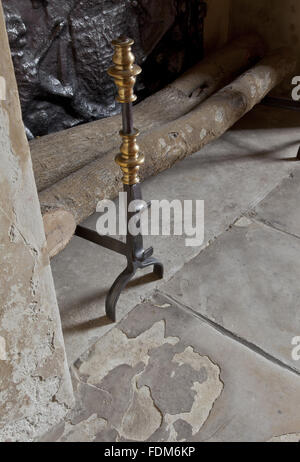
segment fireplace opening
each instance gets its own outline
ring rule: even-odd
[[[201,0],[65,0],[3,0],[7,28],[20,96],[24,122],[29,139],[60,131],[84,123],[107,117],[118,113],[120,109],[115,100],[115,88],[106,71],[110,64],[113,51],[111,45],[111,40],[121,35],[131,36],[135,41],[134,51],[138,65],[143,65],[143,74],[138,80],[136,91],[139,101],[159,90],[201,59],[203,54],[203,24],[207,4]]]

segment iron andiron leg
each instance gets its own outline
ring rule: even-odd
[[[127,213],[127,234],[126,238],[127,260],[127,267],[119,276],[111,288],[106,299],[106,314],[111,320],[116,321],[116,306],[121,293],[132,279],[135,275],[138,269],[143,269],[153,265],[153,270],[159,279],[163,278],[164,268],[162,264],[157,259],[153,258],[153,247],[145,250],[143,244],[143,237],[141,233],[136,236],[131,235],[129,228],[129,223],[134,217],[138,222],[140,219],[139,214],[140,214],[139,210]],[[137,201],[141,200],[141,188],[139,183],[135,185],[124,186],[124,190],[127,194],[127,205],[133,201]]]

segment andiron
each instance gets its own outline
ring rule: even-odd
[[[135,58],[131,50],[134,41],[124,36],[112,42],[115,50],[113,58],[113,65],[108,71],[109,75],[113,78],[118,90],[117,100],[122,106],[122,117],[123,127],[119,134],[123,140],[120,151],[115,160],[122,170],[123,176],[122,180],[126,199],[127,225],[126,243],[109,236],[103,236],[94,231],[81,226],[77,227],[76,232],[77,236],[125,256],[127,260],[127,267],[119,276],[112,286],[106,298],[106,314],[112,321],[116,322],[116,306],[122,291],[136,274],[137,270],[152,266],[158,278],[163,278],[164,269],[162,263],[153,257],[153,247],[145,250],[143,246],[143,237],[141,232],[137,235],[131,234],[129,224],[134,218],[138,227],[140,223],[140,216],[144,209],[142,205],[142,195],[139,174],[140,167],[144,162],[144,156],[140,151],[137,142],[139,131],[133,126],[133,103],[136,99],[134,88],[137,75],[141,73],[141,68],[135,64]],[[132,207],[128,210],[128,204],[134,204],[135,208],[131,211]]]

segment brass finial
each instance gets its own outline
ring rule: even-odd
[[[137,97],[135,96],[133,91],[136,80],[136,76],[141,73],[141,69],[138,65],[134,64],[135,58],[131,50],[134,41],[129,38],[121,37],[118,39],[113,41],[112,44],[115,49],[113,60],[114,65],[108,71],[109,75],[114,78],[118,91],[117,101],[121,103],[130,103],[135,101]]]
[[[108,70],[109,75],[113,77],[118,88],[118,94],[117,101],[123,104],[122,110],[123,120],[123,130],[119,133],[123,140],[120,151],[122,152],[116,156],[115,161],[120,167],[124,175],[122,179],[124,185],[134,185],[140,182],[138,174],[141,166],[144,162],[144,157],[139,151],[139,147],[137,143],[137,138],[139,131],[133,128],[132,113],[132,104],[136,99],[134,92],[134,87],[136,80],[136,76],[141,73],[141,68],[134,64],[135,58],[130,49],[135,42],[131,39],[122,37],[117,40],[113,40],[112,44],[115,48],[115,52],[113,58],[114,66]]]

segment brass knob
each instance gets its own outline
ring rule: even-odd
[[[122,170],[123,174],[122,182],[126,185],[132,185],[136,184],[140,182],[139,176],[139,172],[140,168],[144,163],[144,155],[139,152],[139,147],[137,143],[137,136],[139,135],[139,131],[135,129],[134,133],[130,134],[124,134],[121,130],[120,135],[123,139],[123,142],[121,146],[121,153],[116,156],[115,160]]]
[[[118,39],[113,41],[112,44],[115,49],[115,52],[113,56],[113,60],[114,66],[109,68],[108,73],[113,78],[118,89],[118,94],[117,101],[121,103],[133,103],[137,98],[134,94],[134,86],[136,82],[136,78],[142,71],[138,65],[134,64],[135,58],[131,50],[134,41],[129,38],[121,37]]]

